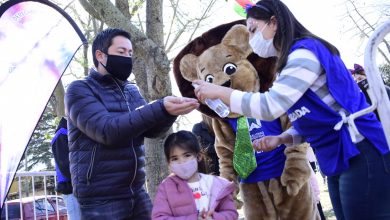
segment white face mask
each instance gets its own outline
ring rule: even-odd
[[[254,53],[261,57],[266,58],[274,56],[277,56],[277,52],[273,44],[273,38],[268,40],[264,39],[263,35],[262,33],[265,28],[267,24],[262,28],[262,30],[256,32],[252,38],[250,39],[249,43],[252,48]]]
[[[171,162],[170,164],[170,168],[171,172],[175,173],[176,175],[185,180],[187,180],[192,176],[198,171],[198,162],[196,158],[193,158],[183,163]]]

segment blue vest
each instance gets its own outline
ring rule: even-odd
[[[55,166],[57,178],[58,183],[65,182],[70,182],[71,180],[64,176],[59,169],[57,164],[55,162]],[[65,128],[60,128],[56,133],[51,142],[52,145],[57,139],[59,135],[67,135],[67,129]]]
[[[295,129],[310,143],[314,150],[320,167],[324,174],[330,176],[339,174],[349,168],[349,159],[360,153],[351,139],[348,129],[348,124],[343,124],[340,130],[336,131],[334,127],[338,122],[342,120],[340,114],[332,109],[327,105],[312,91],[309,88],[303,95],[288,111],[289,117]],[[339,105],[348,112],[347,115],[368,107],[365,97],[355,82],[339,56],[333,55],[320,41],[311,38],[308,38],[297,41],[291,48],[290,53],[297,49],[307,49],[314,53],[324,69],[326,74],[327,85],[330,93]],[[389,153],[381,123],[377,119],[373,112],[367,114],[355,119],[355,123],[358,131],[374,145],[381,154]]]
[[[56,168],[57,181],[58,183],[65,182],[70,182],[71,180],[64,176],[59,169],[56,163],[55,170]]]
[[[258,152],[254,151],[257,163],[257,168],[245,179],[240,179],[241,182],[246,183],[254,183],[271,179],[272,178],[280,177],[283,171],[286,158],[284,154],[285,145],[282,145],[271,151],[267,152]],[[248,118],[248,124],[250,136],[252,142],[265,136],[274,135],[279,135],[282,131],[280,120],[278,119],[269,122],[265,121],[261,121],[257,119]],[[237,118],[233,119],[227,119],[232,128],[235,133],[237,130]]]

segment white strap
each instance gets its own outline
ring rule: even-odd
[[[339,112],[339,113],[342,118],[334,127],[334,130],[340,130],[343,124],[347,124],[349,133],[351,137],[353,143],[357,143],[362,136],[357,129],[355,124],[354,121],[354,117],[346,116],[346,114],[344,110],[342,108]]]

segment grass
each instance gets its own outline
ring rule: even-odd
[[[323,179],[319,172],[317,172],[316,176],[321,190],[320,195],[320,200],[323,210],[325,216],[327,220],[336,220],[330,200],[329,194],[326,182]]]

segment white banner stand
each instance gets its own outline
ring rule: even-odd
[[[353,114],[355,118],[374,110],[377,108],[380,119],[382,123],[386,138],[389,147],[390,149],[390,102],[384,86],[383,80],[381,77],[380,72],[376,63],[376,57],[378,46],[384,39],[387,34],[390,33],[390,19],[376,29],[369,39],[365,50],[364,59],[364,67],[366,74],[369,86],[368,93],[372,102],[372,106],[369,107]]]

